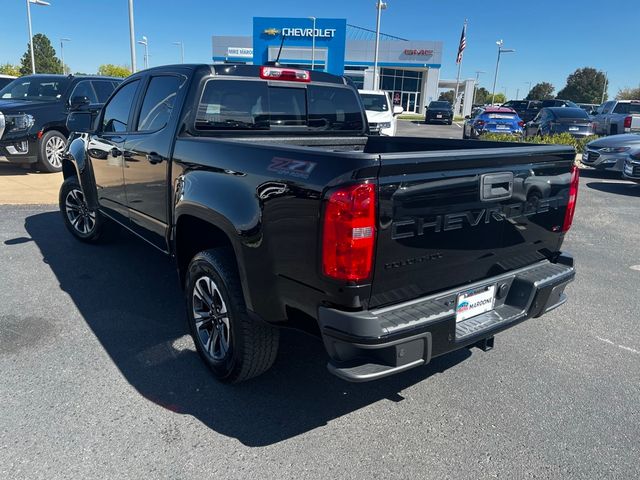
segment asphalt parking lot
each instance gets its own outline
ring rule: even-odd
[[[102,247],[78,243],[66,231],[54,205],[0,205],[0,398],[0,479],[116,478],[367,478],[509,478],[637,478],[640,467],[640,335],[637,325],[640,318],[640,227],[640,185],[587,171],[582,174],[576,219],[564,247],[575,255],[579,276],[568,288],[569,303],[541,318],[526,322],[497,336],[494,351],[465,350],[433,360],[429,365],[370,384],[348,384],[328,374],[322,343],[301,333],[284,331],[277,363],[267,374],[237,387],[217,384],[197,357],[186,328],[181,295],[171,263],[123,231]],[[411,129],[461,131],[455,126],[435,127],[401,122],[400,134]]]
[[[455,122],[451,125],[441,124],[431,124],[427,125],[422,121],[399,120],[397,134],[403,136],[426,136],[444,138],[449,138],[462,139],[462,122]]]

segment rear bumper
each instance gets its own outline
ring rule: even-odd
[[[425,116],[425,121],[428,123],[434,122],[447,123],[452,122],[453,118],[453,116],[449,114],[443,113],[441,117],[439,118],[438,119],[437,114],[430,114]]]
[[[467,286],[397,305],[371,311],[347,312],[323,307],[319,309],[319,322],[324,343],[330,358],[328,370],[344,380],[358,382],[373,380],[404,371],[429,362],[432,358],[465,347],[474,345],[526,319],[540,316],[566,302],[564,289],[574,278],[573,258],[563,253],[555,264],[545,261],[505,274],[490,278]],[[496,285],[496,297],[494,310],[455,324],[455,307],[459,293],[489,285]]]

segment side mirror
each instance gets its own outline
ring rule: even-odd
[[[73,112],[68,115],[66,123],[67,130],[70,132],[85,133],[89,133],[93,131],[93,120],[94,116],[89,112]]]
[[[90,103],[89,99],[85,96],[75,96],[71,98],[70,103],[70,108],[72,111],[79,110],[83,107],[89,105]]]
[[[393,109],[393,113],[394,117],[396,115],[402,114],[404,112],[404,108],[400,106],[394,106]]]
[[[467,120],[471,119],[471,115],[466,115],[464,118]]]

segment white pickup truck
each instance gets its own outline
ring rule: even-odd
[[[594,130],[597,135],[614,135],[624,133],[640,132],[640,100],[613,100],[605,102],[599,109],[597,113],[593,116]]]

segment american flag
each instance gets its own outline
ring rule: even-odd
[[[465,21],[462,31],[459,46],[456,62],[458,64],[462,63],[463,56],[463,52],[466,47],[466,30],[467,26]]]

